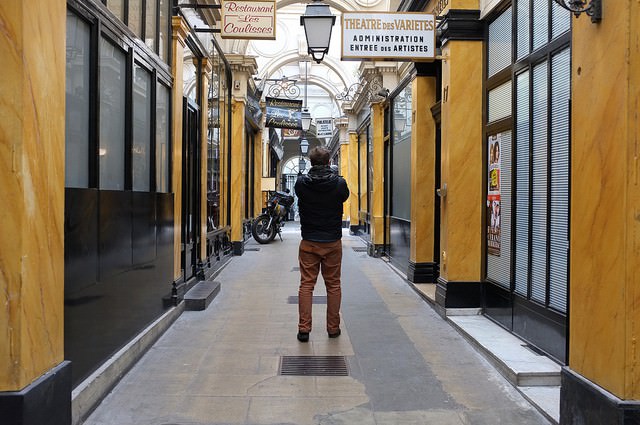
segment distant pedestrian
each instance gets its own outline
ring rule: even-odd
[[[299,175],[295,185],[300,217],[302,239],[299,249],[300,281],[299,294],[299,318],[297,339],[302,342],[307,342],[312,328],[312,299],[314,289],[320,270],[325,282],[327,297],[326,325],[329,338],[334,338],[340,336],[341,276],[342,250],[342,224],[343,204],[349,196],[349,190],[345,180],[329,165],[330,151],[323,147],[315,147],[308,153],[312,166],[307,175]]]

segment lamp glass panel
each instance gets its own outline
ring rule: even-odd
[[[334,16],[328,16],[326,17],[306,17],[304,21],[304,27],[309,49],[314,50],[328,50],[331,36],[332,28],[335,18]]]

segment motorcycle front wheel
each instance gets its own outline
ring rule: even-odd
[[[268,226],[270,218],[268,215],[264,214],[257,217],[254,221],[251,228],[253,238],[260,244],[266,244],[273,240],[276,235],[276,231],[274,223],[269,227]]]

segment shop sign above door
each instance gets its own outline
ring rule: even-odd
[[[221,27],[220,34],[222,38],[245,39],[260,39],[275,40],[276,36],[275,32],[276,12],[275,1],[221,0]]]
[[[266,107],[266,116],[265,127],[296,129],[301,129],[301,116],[302,100],[295,100],[275,98],[265,97]]]
[[[419,13],[388,13],[384,12],[374,13],[353,13],[347,12],[342,14],[342,60],[383,60],[406,61],[431,61],[435,59],[435,48],[436,26],[435,16],[431,14]]]

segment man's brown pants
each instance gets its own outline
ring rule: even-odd
[[[340,324],[341,286],[341,273],[342,245],[341,240],[330,242],[315,242],[302,240],[299,249],[300,280],[299,295],[299,320],[298,331],[303,332],[310,332],[312,328],[312,298],[319,271],[321,271],[326,286],[327,298],[327,308],[326,313],[327,331],[331,334],[338,332]]]

